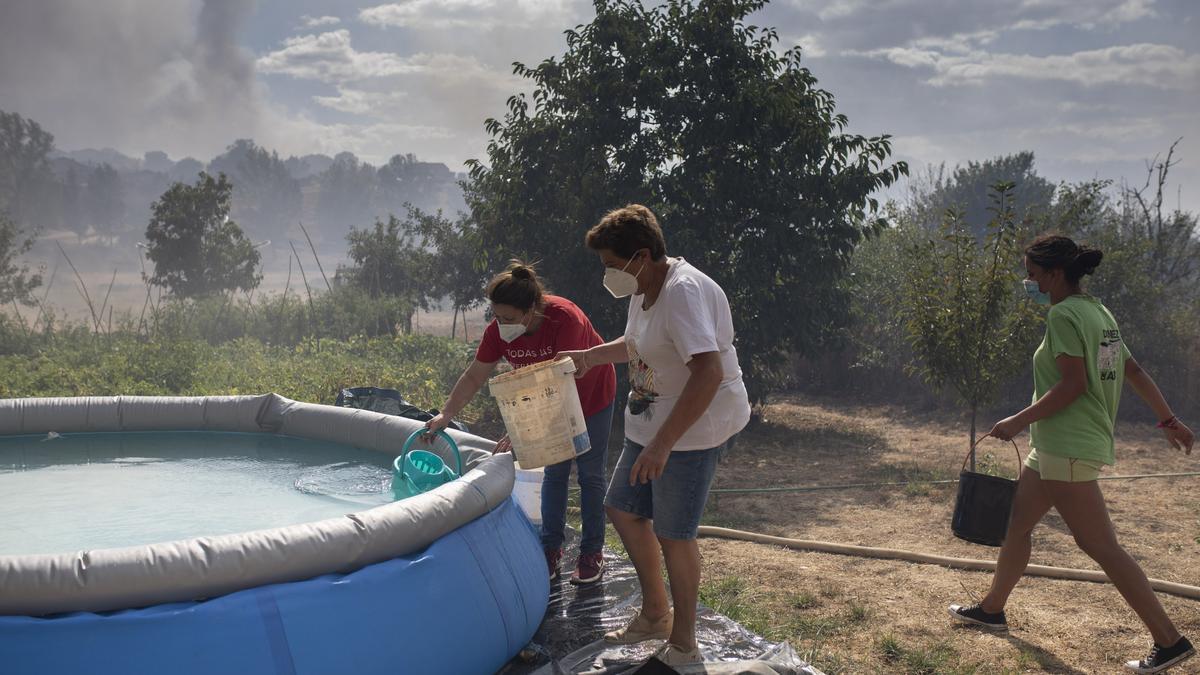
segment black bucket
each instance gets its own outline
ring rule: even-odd
[[[1017,484],[1016,480],[968,471],[966,467],[969,452],[960,472],[956,501],[952,519],[951,530],[956,537],[974,543],[990,546],[1001,546],[1006,536]],[[1017,456],[1019,473],[1021,469],[1021,458],[1015,442],[1011,441]],[[973,450],[979,441],[971,445]]]

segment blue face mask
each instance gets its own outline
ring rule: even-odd
[[[1051,304],[1051,298],[1049,294],[1041,291],[1039,285],[1036,281],[1029,279],[1024,279],[1023,282],[1024,289],[1029,297],[1039,305],[1047,305]]]

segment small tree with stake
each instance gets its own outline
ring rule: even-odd
[[[978,408],[994,401],[1000,385],[1019,370],[1029,354],[1029,343],[1041,319],[1033,303],[1026,301],[1018,288],[1021,278],[1019,232],[1012,205],[1013,183],[1004,181],[993,186],[993,219],[987,224],[987,236],[981,243],[959,213],[948,211],[941,227],[941,238],[919,241],[909,248],[911,262],[904,277],[903,307],[908,317],[907,336],[917,360],[912,368],[937,390],[950,387],[971,411],[970,438],[974,443]],[[975,454],[973,446],[970,454],[971,469],[975,470]]]

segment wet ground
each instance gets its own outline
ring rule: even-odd
[[[647,660],[663,643],[654,641],[633,645],[608,645],[601,641],[604,633],[624,625],[640,608],[640,593],[634,568],[627,558],[605,549],[606,572],[602,581],[588,586],[575,586],[568,581],[578,543],[578,534],[569,528],[561,578],[551,584],[550,603],[543,621],[523,659],[519,656],[501,670],[497,675],[556,675],[562,673],[582,673],[611,675],[633,671]],[[785,644],[782,648],[751,632],[730,619],[702,606],[698,618],[698,641],[707,662],[733,662],[758,659],[766,655],[775,672],[820,675],[819,671],[805,665]]]

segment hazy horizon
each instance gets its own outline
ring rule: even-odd
[[[0,6],[0,107],[34,119],[55,134],[60,150],[111,147],[136,158],[149,150],[165,150],[173,159],[213,157],[236,138],[250,138],[284,156],[349,151],[378,166],[394,153],[407,153],[461,172],[466,159],[485,157],[484,118],[503,115],[505,99],[525,86],[510,73],[513,60],[532,64],[563,52],[563,30],[591,20],[592,6],[585,0],[408,0],[393,3],[320,0],[118,0],[103,3],[49,0]],[[1200,135],[1200,53],[1195,42],[1200,7],[1185,0],[1005,0],[979,5],[940,0],[895,0],[883,4],[857,0],[777,0],[750,18],[754,24],[778,27],[782,49],[799,44],[821,87],[833,92],[854,133],[894,135],[895,156],[913,165],[956,164],[1030,149],[1037,155],[1039,173],[1056,182],[1106,178],[1141,183],[1145,164],[1182,136],[1172,192],[1186,210],[1200,210],[1200,148],[1194,144]]]
[[[460,172],[468,158],[485,158],[484,118],[503,115],[505,98],[527,86],[510,72],[513,60],[531,64],[563,53],[565,29],[590,20],[594,10],[587,0],[353,0],[184,0],[87,2],[80,0],[44,0],[0,5],[0,108],[35,120],[54,135],[60,151],[113,148],[137,161],[150,150],[207,162],[242,137],[282,156],[349,152],[378,167],[399,152]],[[1104,178],[1141,185],[1147,164],[1182,136],[1169,184],[1170,206],[1200,212],[1200,51],[1195,40],[1200,6],[1185,0],[1001,0],[983,5],[941,0],[777,0],[751,17],[751,23],[778,28],[781,50],[798,44],[821,87],[832,92],[853,133],[893,135],[894,159],[909,161],[915,178],[927,165],[955,165],[1028,150],[1035,153],[1037,173],[1053,182]],[[113,251],[76,262],[105,287],[114,267],[130,289],[140,284],[137,255],[149,187]],[[280,288],[288,256],[281,239],[267,257],[265,289]],[[339,262],[340,231],[318,243],[327,268]],[[41,242],[29,261],[47,264],[47,277],[59,260],[50,240]],[[77,294],[60,274],[54,293]],[[908,181],[902,181],[886,196],[901,197]]]

